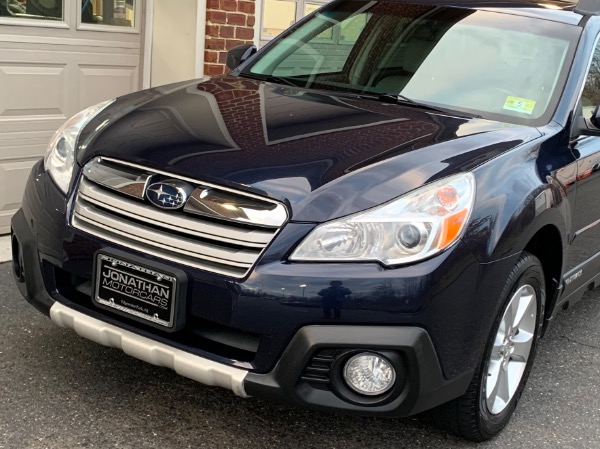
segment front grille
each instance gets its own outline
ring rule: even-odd
[[[76,228],[111,242],[188,266],[235,277],[244,277],[286,220],[287,214],[283,205],[272,200],[223,187],[179,177],[174,175],[110,159],[96,158],[85,166],[73,210],[72,225]],[[146,189],[154,182],[160,182],[166,180],[187,182],[193,191],[187,204],[179,210],[164,210],[149,203],[145,198]]]

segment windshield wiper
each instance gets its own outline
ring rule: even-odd
[[[403,104],[434,112],[437,112],[463,118],[481,118],[481,115],[463,113],[455,110],[444,108],[416,101],[400,94],[393,94],[385,93],[377,96],[378,101],[389,102],[399,104]]]
[[[300,87],[289,79],[273,75],[260,75],[250,74],[242,71],[239,75],[244,77],[261,81],[270,82],[281,84],[284,84],[295,87]]]

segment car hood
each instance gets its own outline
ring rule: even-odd
[[[181,83],[139,92],[120,98],[94,118],[81,133],[78,143],[77,161],[81,165],[95,156],[111,157],[194,178],[250,191],[280,200],[287,204],[293,221],[320,222],[363,210],[390,200],[433,180],[458,172],[469,170],[507,150],[539,136],[537,129],[478,119],[469,119],[434,113],[415,107],[385,103],[356,97],[295,88],[238,77],[223,76],[205,82]]]

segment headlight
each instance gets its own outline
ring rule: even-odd
[[[54,180],[58,187],[65,193],[67,192],[73,171],[75,156],[75,147],[77,139],[81,131],[90,120],[97,114],[113,102],[115,100],[109,100],[90,107],[80,112],[71,118],[59,128],[50,141],[44,160],[45,169]]]
[[[320,225],[311,232],[292,254],[290,259],[300,261],[379,261],[386,265],[393,265],[421,260],[440,252],[450,246],[459,239],[470,217],[475,195],[475,177],[469,173],[462,173],[427,185],[390,202],[364,212],[339,219]]]

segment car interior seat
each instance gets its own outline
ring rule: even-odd
[[[422,26],[418,29],[413,31],[409,41],[395,46],[390,54],[383,59],[382,66],[375,74],[371,90],[382,93],[400,93],[418,69],[421,64],[435,44],[434,36],[429,26]]]

